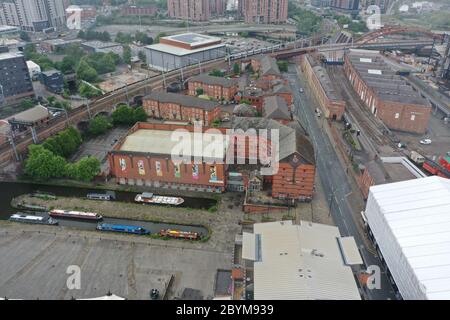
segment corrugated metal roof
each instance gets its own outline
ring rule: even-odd
[[[311,223],[302,221],[300,225],[293,225],[291,221],[260,223],[254,225],[254,235],[260,235],[261,261],[254,261],[254,296],[256,300],[266,299],[270,300],[275,299],[303,300],[318,299],[322,300],[329,299],[337,300],[341,299],[360,300],[360,295],[351,268],[344,264],[337,240],[340,235],[337,227]],[[254,243],[249,243],[248,248],[252,247]],[[245,238],[243,248],[246,248]]]
[[[371,187],[366,215],[370,226],[402,295],[406,299],[417,299],[417,295],[413,295],[411,287],[408,283],[418,281],[418,285],[411,285],[415,288],[419,288],[428,299],[450,299],[450,180],[434,176],[425,178],[380,185]],[[409,278],[405,282],[404,277]]]

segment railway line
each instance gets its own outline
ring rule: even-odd
[[[175,70],[139,81],[125,87],[119,88],[91,101],[88,106],[84,105],[76,109],[69,111],[67,117],[63,114],[57,118],[51,119],[48,126],[37,130],[37,139],[41,141],[71,125],[88,120],[90,115],[93,116],[101,112],[110,112],[118,103],[127,102],[129,97],[143,96],[149,93],[149,91],[161,89],[166,84],[182,78],[186,79],[191,76],[200,73],[196,64],[184,68]],[[222,67],[226,64],[260,54],[270,54],[278,58],[288,58],[308,52],[318,50],[322,51],[333,50],[341,50],[349,47],[349,44],[322,44],[315,42],[319,40],[310,38],[309,41],[295,41],[262,49],[232,55],[202,63],[202,72]],[[20,155],[25,152],[28,146],[34,142],[29,131],[23,136],[14,138],[16,149],[15,151],[9,141],[0,146],[0,166],[5,163],[16,158],[16,153]],[[371,127],[367,120],[359,116],[359,120],[369,133],[374,136],[378,143],[386,142],[385,137]],[[352,47],[359,47],[355,43]],[[371,120],[373,116],[367,118]]]
[[[355,90],[351,86],[341,66],[328,66],[327,71],[333,83],[340,84],[338,88],[344,101],[346,101],[346,109],[345,116],[348,121],[356,125],[361,131],[361,135],[364,139],[363,143],[368,151],[377,154],[380,152],[379,146],[388,145],[395,147],[395,139],[389,129],[377,118],[372,114],[360,99]]]

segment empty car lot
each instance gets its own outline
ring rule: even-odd
[[[152,288],[157,288],[163,296],[172,274],[174,279],[169,298],[180,297],[185,287],[200,290],[205,298],[214,296],[214,282],[218,269],[229,269],[232,257],[230,253],[202,250],[178,246],[172,241],[156,244],[150,239],[126,236],[106,235],[91,232],[67,231],[55,231],[51,228],[36,229],[32,227],[13,224],[3,224],[0,229],[0,296],[12,299],[51,299],[92,298],[102,296],[109,292],[130,299],[150,299],[149,293]],[[72,265],[79,266],[81,271],[81,289],[69,289],[66,284],[70,274],[67,273],[67,268]]]

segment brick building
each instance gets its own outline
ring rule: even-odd
[[[264,100],[263,106],[263,110],[262,114],[264,118],[271,119],[275,120],[283,124],[289,123],[292,119],[291,112],[289,107],[285,100],[281,97],[277,96],[267,96]]]
[[[158,11],[158,7],[154,6],[148,6],[144,7],[138,6],[126,6],[121,8],[121,15],[126,16],[150,16],[155,15]]]
[[[337,10],[347,12],[358,12],[360,0],[330,0],[330,7]]]
[[[235,96],[238,91],[239,87],[237,82],[233,79],[227,79],[222,77],[218,77],[212,76],[205,74],[192,77],[188,80],[188,94],[192,96],[197,95],[197,89],[199,88],[203,89],[204,94],[214,98],[214,99],[221,100],[222,98],[227,101],[233,101]]]
[[[258,72],[261,80],[273,80],[282,79],[281,73],[277,64],[276,59],[271,57],[267,55],[259,55],[261,56],[252,57],[251,61],[251,65],[254,71]]]
[[[422,134],[427,131],[431,108],[427,101],[416,91],[400,76],[390,69],[380,54],[372,51],[364,50],[351,50],[344,58],[345,63],[344,66],[347,77],[361,99],[374,116],[378,117],[389,129]]]
[[[155,91],[143,98],[143,107],[149,117],[168,120],[183,121],[188,121],[193,124],[196,121],[201,121],[204,126],[210,126],[212,122],[220,117],[220,108],[218,103],[195,97],[173,93],[169,93],[161,91]]]
[[[210,18],[210,0],[167,0],[168,13],[169,17],[173,18],[182,19],[193,21],[208,21]]]
[[[215,138],[222,138],[222,133],[200,133],[199,138],[194,135],[192,126],[163,124],[137,123],[130,131],[128,135],[108,154],[110,173],[115,178],[117,183],[122,184],[136,185],[170,189],[215,192],[223,192],[225,188],[225,170],[224,159],[227,146],[224,142],[221,154],[209,153],[208,148]],[[203,148],[184,148],[184,155],[190,157],[191,161],[180,162],[172,160],[172,152],[179,142],[171,139],[173,131],[179,129],[184,129],[193,142],[192,145],[199,143],[200,138]],[[194,156],[204,160],[199,163],[194,161]]]
[[[270,187],[272,197],[282,199],[293,199],[300,201],[311,200],[314,192],[315,161],[313,146],[306,136],[305,130],[296,122],[291,122],[287,124],[283,124],[277,121],[270,119],[260,118],[234,117],[232,124],[232,129],[241,129],[245,132],[250,129],[267,129],[269,132],[268,137],[271,137],[270,130],[277,130],[279,135],[279,141],[268,141],[267,148],[270,148],[271,144],[275,143],[279,152],[279,168],[275,174],[263,176],[264,185]],[[256,148],[251,148],[244,151],[247,156],[255,156]],[[262,138],[259,138],[257,143],[264,142]]]
[[[241,9],[246,23],[285,23],[288,18],[288,0],[238,0],[242,3]]]
[[[345,110],[345,103],[339,93],[334,89],[330,79],[325,69],[321,66],[309,55],[303,55],[300,59],[300,66],[308,81],[309,85],[320,105],[325,117],[336,120],[341,120]]]

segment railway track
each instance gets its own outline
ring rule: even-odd
[[[341,66],[328,66],[327,70],[333,82],[339,84],[339,90],[344,101],[346,101],[346,114],[349,121],[353,121],[366,139],[366,141],[370,150],[367,150],[379,154],[379,146],[388,145],[395,147],[395,140],[390,135],[390,130],[377,118],[373,115],[365,105],[349,82]]]
[[[177,80],[181,78],[180,70],[175,70],[162,75],[158,75],[135,83],[108,93],[90,102],[89,108],[85,105],[68,112],[68,120],[64,114],[57,118],[51,119],[46,127],[39,128],[35,131],[40,142],[60,131],[65,129],[68,125],[72,125],[89,119],[89,113],[93,116],[104,111],[111,111],[118,103],[127,101],[127,96],[131,97],[139,95],[143,96],[153,90],[163,89],[164,83],[169,83]],[[27,133],[22,136],[16,137],[14,140],[18,154],[24,153],[29,145],[34,143],[30,133]],[[6,163],[15,158],[15,154],[13,149],[9,142],[0,145],[0,164]],[[226,62],[221,58],[202,64],[202,72],[209,71],[213,69],[222,67]],[[187,78],[199,73],[198,66],[194,65],[184,69],[183,76]]]

